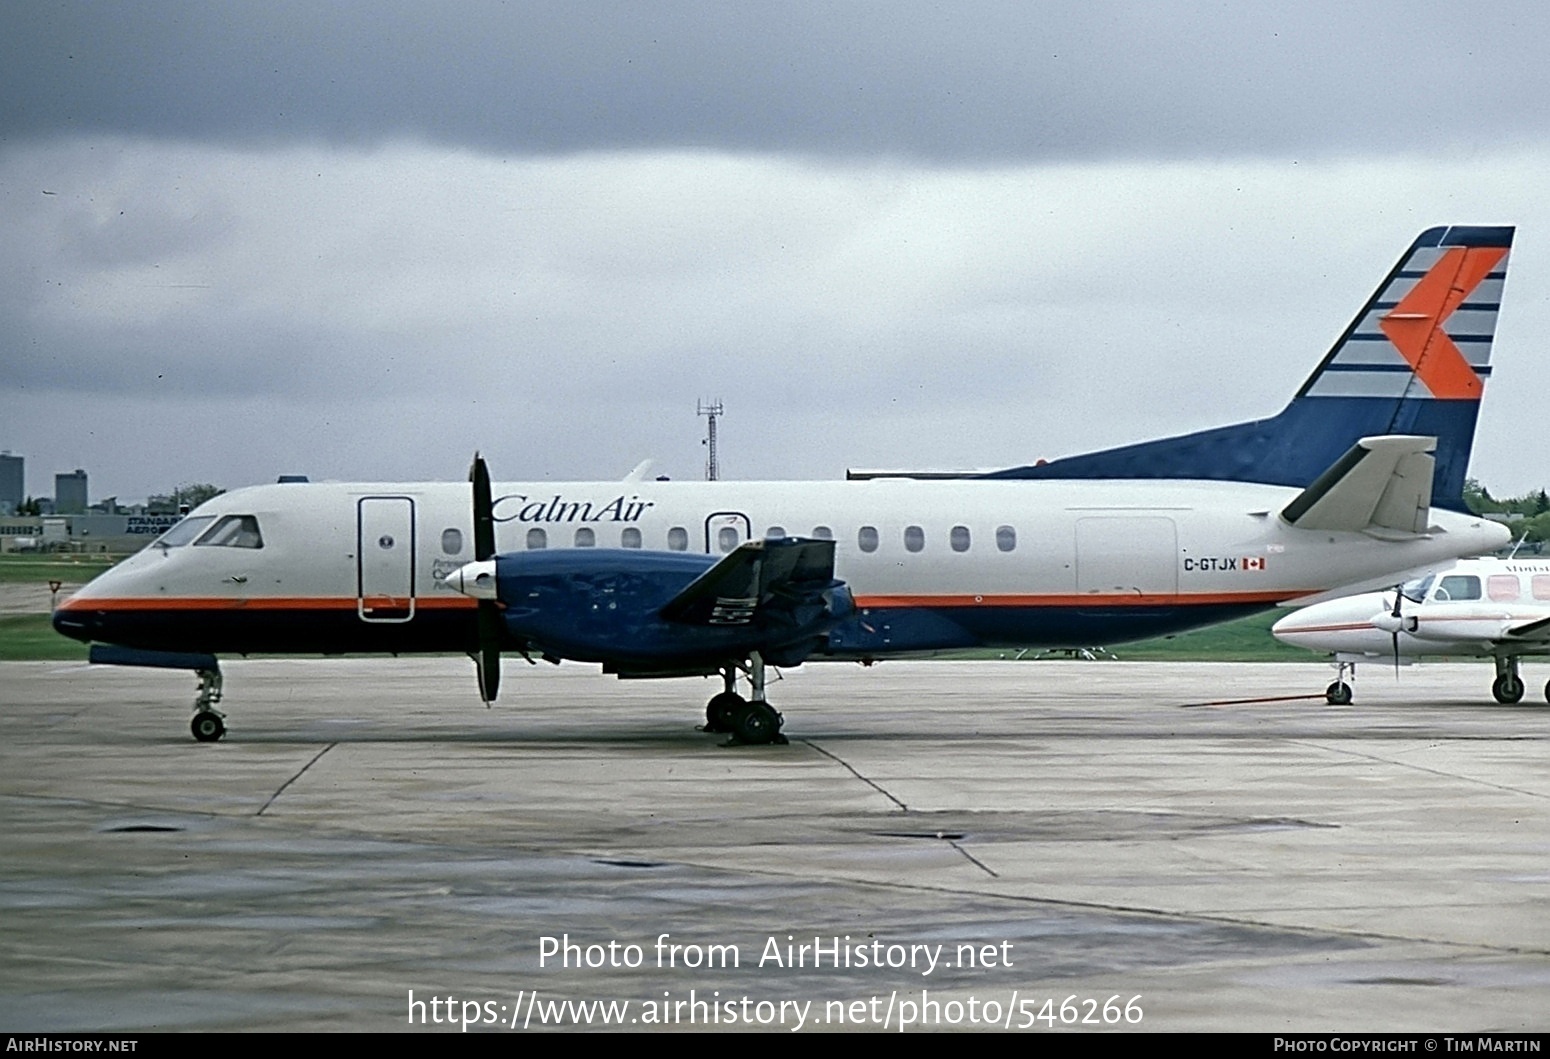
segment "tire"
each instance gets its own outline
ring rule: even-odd
[[[1523,680],[1509,673],[1499,677],[1493,682],[1492,691],[1497,702],[1504,704],[1515,704],[1523,698],[1525,690]]]
[[[781,716],[765,702],[745,702],[733,713],[732,730],[738,742],[751,745],[762,745],[780,741]]]
[[[722,692],[711,698],[707,704],[705,732],[728,733],[734,731],[734,716],[739,707],[745,705],[745,700],[734,692]]]
[[[197,741],[208,743],[215,742],[221,739],[225,733],[224,723],[218,714],[210,711],[201,711],[194,716],[191,722],[190,729],[193,736]]]
[[[1341,706],[1350,704],[1353,700],[1353,691],[1350,685],[1342,681],[1336,681],[1327,688],[1325,694],[1328,704]]]

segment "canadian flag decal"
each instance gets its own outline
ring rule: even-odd
[[[1262,556],[1253,556],[1251,557],[1245,557],[1242,561],[1242,568],[1247,571],[1263,571],[1265,568],[1265,558]]]

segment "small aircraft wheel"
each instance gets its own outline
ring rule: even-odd
[[[734,712],[732,718],[732,730],[738,742],[753,745],[758,745],[785,741],[780,735],[781,716],[764,701],[743,702]]]
[[[705,732],[728,733],[733,731],[733,717],[737,708],[745,704],[745,700],[735,692],[722,692],[710,699],[706,708],[706,719]]]
[[[1337,681],[1330,684],[1326,690],[1325,695],[1329,705],[1349,705],[1353,700],[1353,691],[1350,685],[1342,681]]]
[[[220,740],[225,733],[224,724],[219,715],[210,711],[202,711],[194,715],[190,726],[193,737],[200,742],[214,742]]]
[[[1519,702],[1523,697],[1525,689],[1523,681],[1515,675],[1509,673],[1498,677],[1493,683],[1492,689],[1493,695],[1498,702],[1504,704],[1511,704]]]
[[[1545,697],[1548,703],[1550,701],[1550,681],[1547,681],[1545,688]]]

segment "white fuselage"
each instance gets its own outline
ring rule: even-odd
[[[1349,660],[1396,657],[1403,660],[1428,656],[1538,653],[1546,648],[1543,636],[1524,638],[1513,632],[1550,617],[1550,560],[1530,559],[1472,558],[1461,560],[1421,582],[1405,586],[1406,596],[1399,600],[1399,615],[1395,617],[1395,590],[1357,594],[1304,607],[1276,623],[1272,632],[1283,642]]]
[[[852,482],[620,482],[497,484],[494,488],[497,552],[535,548],[637,548],[721,554],[751,536],[833,537],[836,574],[855,595],[858,623],[840,656],[875,657],[973,645],[1089,646],[1176,631],[1298,598],[1496,548],[1507,539],[1503,528],[1479,518],[1434,509],[1431,532],[1398,541],[1360,533],[1296,529],[1278,515],[1298,491],[1283,487],[1213,481],[949,480],[882,479]],[[219,496],[190,514],[201,521],[186,542],[153,544],[86,586],[60,607],[55,626],[74,637],[155,650],[248,651],[467,650],[474,603],[442,583],[448,574],[474,559],[470,488],[462,483],[300,483],[251,487]],[[214,542],[198,536],[219,525],[231,529]]]

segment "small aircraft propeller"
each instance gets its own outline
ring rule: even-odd
[[[490,598],[479,598],[477,604],[477,620],[478,640],[475,658],[481,697],[487,705],[495,700],[499,690],[501,657],[500,645],[502,625],[498,601]],[[472,490],[475,561],[482,562],[493,560],[496,552],[492,494],[489,473],[484,459],[476,452],[469,474]]]
[[[1407,619],[1402,612],[1402,604],[1404,597],[1401,585],[1395,585],[1395,599],[1391,611],[1378,614],[1371,621],[1378,628],[1391,634],[1393,658],[1397,679],[1400,663],[1399,639],[1401,632],[1414,632],[1417,624],[1413,617]]]
[[[1400,628],[1403,620],[1401,611],[1403,596],[1402,585],[1396,585],[1394,605],[1391,616],[1394,620],[1394,627],[1391,634],[1394,665],[1396,680],[1398,679],[1400,666],[1399,643]]]

